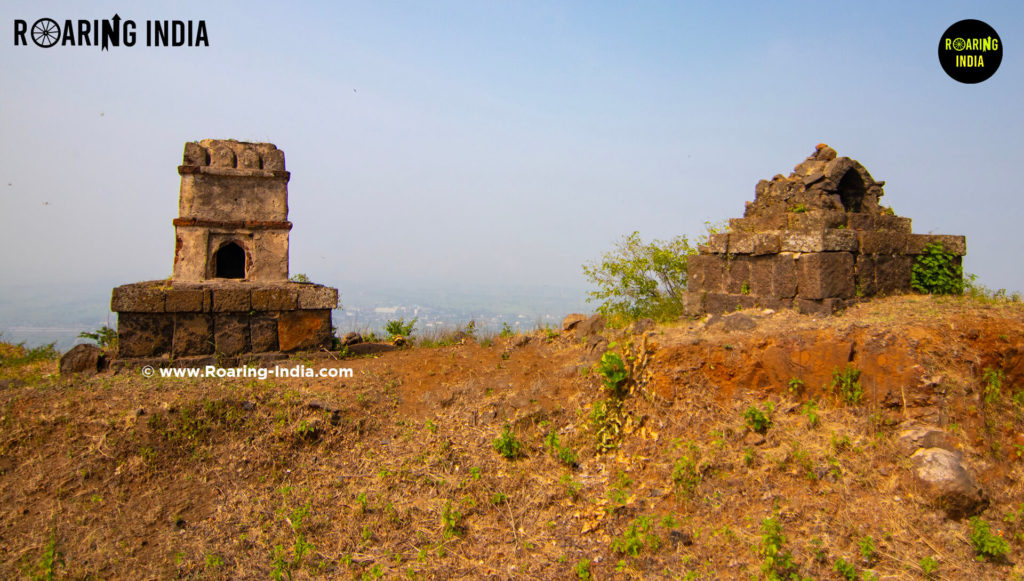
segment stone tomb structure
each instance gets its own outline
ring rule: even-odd
[[[112,290],[111,310],[118,313],[118,355],[122,358],[156,357],[233,356],[284,351],[312,350],[331,346],[331,310],[338,305],[338,290],[317,284],[289,282],[288,249],[290,229],[287,186],[291,174],[285,170],[284,153],[272,144],[209,139],[186,144],[180,173],[179,217],[173,220],[175,239],[173,274],[169,279],[123,285]]]
[[[868,297],[911,291],[911,267],[928,243],[938,243],[960,263],[967,250],[964,236],[912,234],[911,221],[880,205],[884,182],[876,181],[858,161],[838,155],[833,149],[822,143],[811,156],[795,167],[789,177],[778,175],[757,183],[754,202],[747,202],[744,218],[730,220],[730,232],[710,235],[708,242],[690,259],[687,310],[692,314],[729,312],[741,307],[794,308],[806,313],[830,313]]]

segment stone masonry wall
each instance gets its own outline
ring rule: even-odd
[[[247,353],[285,352],[331,348],[331,309],[338,307],[337,289],[309,283],[247,283],[243,282],[194,284],[149,281],[115,287],[112,294],[111,310],[118,313],[118,356],[122,358],[153,357],[181,357],[211,355],[232,356]]]
[[[755,202],[748,203],[744,218],[730,220],[730,233],[714,234],[690,261],[687,306],[690,313],[719,313],[742,308],[795,308],[802,312],[830,313],[868,297],[910,291],[912,264],[928,243],[938,243],[959,262],[966,253],[966,242],[963,236],[912,234],[910,220],[893,214],[878,203],[884,182],[876,182],[856,160],[836,157],[835,150],[820,144],[813,155],[796,167],[788,178],[778,175],[757,185]]]

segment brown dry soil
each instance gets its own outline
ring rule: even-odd
[[[921,558],[934,558],[936,579],[1010,579],[1024,574],[1022,491],[1024,434],[1024,381],[1024,307],[1018,303],[986,303],[966,298],[897,297],[869,302],[832,317],[746,312],[758,326],[729,332],[721,324],[685,321],[637,335],[606,331],[614,350],[634,355],[635,369],[617,419],[594,423],[593,414],[609,396],[586,346],[570,334],[504,338],[433,348],[417,347],[365,358],[299,357],[280,364],[354,369],[348,379],[144,379],[137,370],[75,379],[59,378],[53,360],[0,368],[0,578],[78,579],[327,579],[372,578],[479,579],[748,579],[765,577],[761,521],[776,518],[798,573],[813,579],[839,579],[837,559],[882,579],[921,579]],[[947,520],[910,478],[911,461],[894,446],[899,423],[910,420],[945,428],[992,501],[982,516],[1011,546],[1005,560],[977,561],[967,521]],[[861,369],[862,402],[850,405],[832,385],[834,370]],[[762,439],[746,426],[744,410],[773,403],[772,424]],[[523,448],[513,461],[500,456],[493,443],[508,424]],[[578,462],[561,462],[548,443],[552,432]],[[998,395],[986,388],[985,369],[1004,371]],[[600,426],[616,448],[599,454],[597,432]],[[815,401],[818,425],[811,424],[806,402]],[[870,535],[874,550],[860,549]]]

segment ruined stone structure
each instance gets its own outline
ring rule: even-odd
[[[114,288],[110,309],[118,314],[118,351],[121,358],[149,357],[234,356],[243,354],[316,349],[331,346],[331,310],[338,305],[338,291],[332,287],[288,281],[288,253],[289,231],[287,189],[290,174],[285,169],[283,152],[271,144],[209,139],[185,144],[183,164],[177,169],[181,177],[179,206],[180,216],[174,220],[176,244],[172,277],[166,280],[135,283]]]
[[[730,220],[730,232],[711,235],[707,245],[700,247],[698,255],[690,258],[687,306],[691,313],[720,313],[746,307],[793,308],[810,313],[831,313],[867,297],[910,291],[912,262],[928,243],[938,243],[959,262],[967,250],[964,236],[911,234],[911,222],[879,204],[885,182],[875,181],[858,161],[836,155],[836,151],[822,143],[811,156],[795,167],[789,177],[778,176],[757,183],[754,202],[748,202],[743,218]]]

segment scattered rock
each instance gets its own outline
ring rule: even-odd
[[[674,546],[682,545],[685,546],[691,546],[693,543],[693,539],[691,534],[680,530],[672,530],[669,534],[669,538]]]
[[[744,438],[744,443],[749,446],[758,446],[764,444],[766,440],[764,436],[757,432],[751,431],[746,434]]]
[[[644,318],[633,322],[628,329],[631,334],[641,334],[647,331],[655,328],[656,324],[654,320],[650,318]]]
[[[512,342],[512,346],[516,348],[520,348],[525,346],[531,341],[531,337],[527,335],[519,335],[514,338]]]
[[[734,313],[727,316],[721,317],[722,325],[723,330],[727,332],[736,331],[748,331],[756,328],[757,324],[752,317],[744,313]]]
[[[941,448],[953,452],[957,451],[949,440],[945,431],[936,428],[913,425],[907,425],[896,435],[896,445],[901,454],[909,456],[919,449],[924,448]]]
[[[986,493],[963,465],[961,455],[941,448],[920,448],[911,457],[914,467],[914,476],[934,505],[945,510],[947,518],[954,519],[977,515],[987,507],[989,502]]]
[[[79,374],[85,376],[93,375],[100,371],[105,358],[103,351],[99,348],[93,345],[85,344],[80,344],[75,346],[60,358],[59,368],[61,376],[70,376],[74,374]]]
[[[589,359],[594,360],[600,359],[607,349],[609,344],[608,340],[604,337],[600,335],[589,336],[586,346]]]
[[[363,342],[363,338],[360,333],[354,332],[349,332],[344,335],[340,340],[341,346],[349,346],[361,343]]]
[[[573,330],[581,323],[587,319],[586,315],[578,313],[568,314],[563,320],[562,325],[562,331],[569,331]]]
[[[604,330],[606,323],[605,318],[601,315],[595,314],[580,323],[575,327],[577,340],[581,340],[585,338],[600,334]]]

